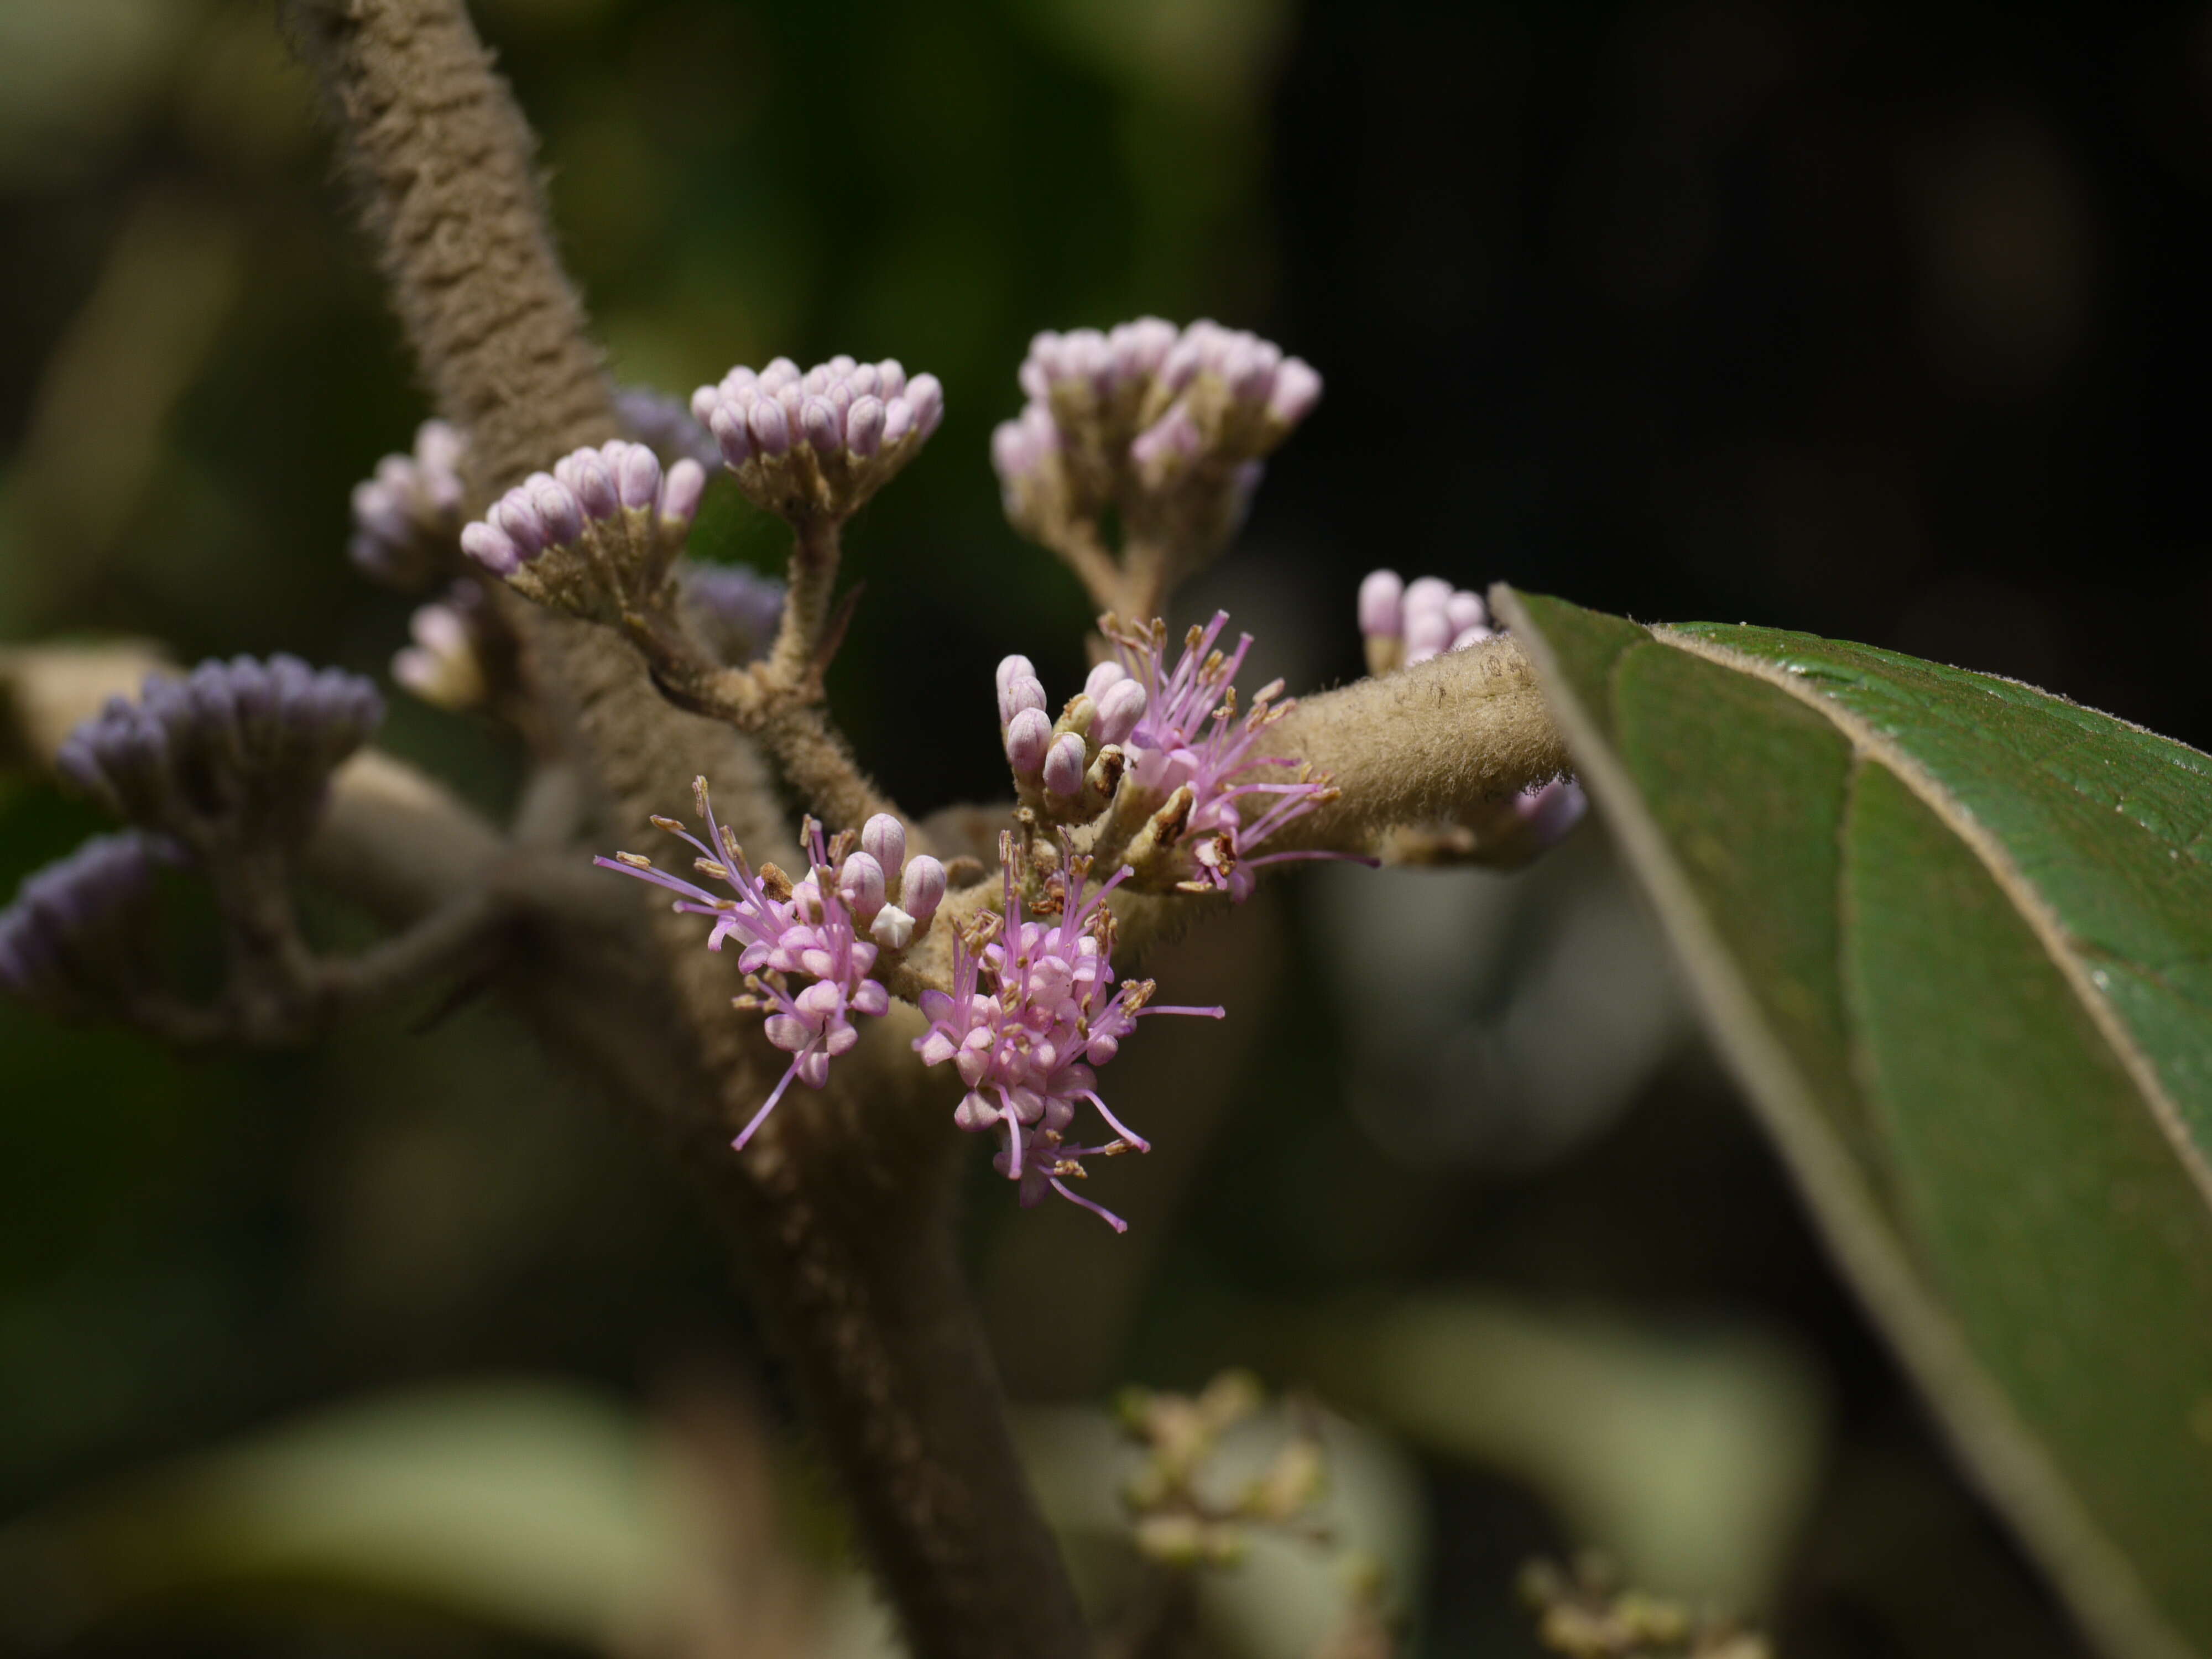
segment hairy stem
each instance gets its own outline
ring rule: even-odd
[[[616,957],[645,963],[625,1006],[635,1026],[598,1044],[606,1075],[700,1166],[745,1244],[757,1289],[802,1380],[824,1450],[843,1476],[878,1566],[918,1652],[927,1656],[1075,1656],[1088,1645],[1062,1565],[1019,1475],[987,1349],[957,1273],[945,1215],[953,1131],[905,1071],[848,1066],[832,1090],[790,1103],[738,1158],[726,1143],[769,1086],[759,1034],[731,1013],[728,965],[702,951],[696,926],[641,899],[630,917],[658,917],[651,946],[549,943],[523,969],[532,992],[549,1010],[582,1005],[590,1030],[605,1031],[608,996],[575,994]],[[611,402],[580,307],[555,256],[537,183],[530,132],[458,0],[294,0],[293,15],[332,104],[396,307],[440,410],[470,429],[479,500],[572,447],[611,435]],[[533,614],[519,618],[534,690],[565,729],[579,775],[618,819],[633,823],[681,801],[691,776],[706,775],[747,844],[779,843],[759,757],[729,728],[677,710],[655,693],[635,656],[614,635]],[[845,1076],[878,1083],[864,1108]]]
[[[1299,702],[1270,735],[1266,751],[1306,763],[1334,777],[1340,798],[1293,823],[1267,844],[1269,852],[1309,846],[1362,850],[1381,832],[1398,825],[1455,821],[1482,802],[1504,797],[1565,772],[1570,765],[1564,745],[1541,699],[1527,653],[1507,635]]]

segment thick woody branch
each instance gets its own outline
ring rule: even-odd
[[[651,949],[627,928],[588,953],[587,983],[613,960],[636,966],[631,995],[580,1002],[563,969],[585,965],[551,948],[523,964],[540,1006],[573,1012],[599,1033],[618,1015],[603,1074],[693,1161],[745,1241],[758,1290],[797,1366],[826,1452],[844,1476],[872,1553],[919,1654],[1054,1659],[1088,1646],[1065,1572],[1021,1477],[974,1311],[961,1291],[945,1217],[952,1130],[921,1087],[848,1065],[842,1073],[878,1085],[865,1102],[841,1081],[776,1113],[739,1158],[726,1146],[769,1086],[758,1030],[732,1015],[730,965],[701,949],[696,926],[639,896],[630,915],[654,918]],[[294,16],[332,103],[397,307],[441,410],[471,430],[479,500],[568,449],[612,434],[610,399],[580,309],[549,241],[526,126],[458,0],[294,0]],[[730,728],[679,711],[658,696],[632,649],[609,631],[533,615],[522,623],[535,687],[568,732],[577,769],[619,823],[635,823],[679,802],[693,775],[710,777],[732,829],[749,847],[781,843],[758,756]]]

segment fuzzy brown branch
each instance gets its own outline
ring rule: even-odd
[[[1088,1647],[1066,1576],[1019,1473],[978,1322],[959,1283],[946,1217],[954,1133],[911,1066],[896,1071],[866,1097],[840,1085],[775,1115],[740,1158],[726,1144],[766,1089],[759,1033],[731,1015],[728,965],[700,949],[696,927],[655,905],[655,945],[645,950],[633,931],[580,962],[550,949],[525,963],[542,1006],[574,1008],[611,959],[645,964],[621,1011],[636,1023],[607,1046],[609,1081],[631,1096],[697,1168],[744,1240],[758,1292],[795,1364],[826,1455],[843,1476],[872,1556],[921,1655],[1072,1656]],[[552,252],[526,126],[458,0],[293,0],[295,29],[327,92],[394,301],[440,410],[471,431],[478,500],[568,449],[612,434],[609,393],[576,297]],[[532,614],[523,621],[535,688],[568,730],[577,769],[619,823],[678,804],[692,775],[708,775],[748,844],[780,844],[759,758],[727,728],[675,710],[654,692],[635,654],[614,635]],[[603,1027],[610,998],[594,995],[580,1012]]]
[[[1341,794],[1268,842],[1268,851],[1308,846],[1362,851],[1393,827],[1455,821],[1481,805],[1563,774],[1570,766],[1564,745],[1545,707],[1527,653],[1507,635],[1437,657],[1417,665],[1299,701],[1271,735],[1267,751],[1304,762],[1333,777]]]

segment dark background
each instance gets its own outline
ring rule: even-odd
[[[1225,603],[1263,635],[1258,665],[1312,688],[1358,672],[1351,595],[1370,567],[1519,584],[1643,618],[1748,620],[1862,640],[2031,681],[2201,746],[2212,739],[2199,386],[2212,360],[2212,14],[2197,8],[1488,7],[1258,0],[987,0],[806,6],[676,0],[483,0],[479,16],[542,133],[563,246],[623,378],[684,392],[737,361],[893,354],[946,383],[945,426],[848,540],[866,596],[831,689],[866,761],[915,811],[1002,788],[984,678],[1013,648],[1066,688],[1079,671],[1085,608],[1073,580],[1004,526],[985,453],[1030,332],[1151,313],[1255,327],[1323,371],[1324,403],[1275,464],[1243,541],[1188,604]],[[1161,964],[1237,1006],[1242,1035],[1158,1040],[1162,1057],[1113,1081],[1184,1148],[1100,1179],[1140,1228],[1118,1243],[977,1183],[970,1216],[976,1267],[1018,1395],[1096,1401],[1124,1377],[1184,1387],[1233,1360],[1317,1386],[1418,1460],[1431,1569],[1409,1586],[1425,1653],[1527,1650],[1508,1586],[1519,1559],[1586,1533],[1512,1428],[1419,1429],[1321,1358],[1341,1307],[1407,1295],[1615,1316],[1649,1332],[1755,1331],[1811,1401],[1810,1483],[1749,1585],[1787,1654],[2066,1653],[2075,1638],[1960,1480],[1799,1222],[1781,1177],[1666,989],[1638,923],[1590,834],[1530,878],[1383,876],[1389,892],[1301,879]],[[410,1015],[313,1053],[182,1067],[136,1040],[0,1012],[0,1515],[33,1514],[126,1470],[380,1389],[493,1373],[566,1377],[645,1409],[700,1366],[762,1370],[717,1244],[659,1168],[484,1007],[416,1034]],[[346,489],[425,413],[266,4],[199,0],[9,0],[0,43],[0,641],[125,631],[198,654],[284,648],[382,675],[408,605],[359,581],[343,558]],[[83,1650],[510,1650],[539,1639],[440,1613],[392,1627],[352,1606],[245,1595],[78,1635]],[[1388,1073],[1357,1024],[1393,968],[1391,905],[1432,878],[1480,930],[1424,1030],[1476,1035],[1463,1065]],[[516,763],[494,732],[396,696],[386,741],[496,808]],[[94,821],[32,780],[0,778],[0,888],[69,847]],[[1496,1036],[1533,1006],[1572,1045],[1626,1056],[1565,1118],[1545,1056]],[[721,492],[702,515],[703,550],[774,568],[777,535]]]

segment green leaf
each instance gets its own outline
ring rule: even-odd
[[[2212,1656],[2212,757],[2024,686],[1866,647],[1746,626],[1645,627],[1501,588],[1498,605],[1529,650],[1582,778],[1661,915],[1717,1042],[1748,1091],[1843,1266],[1923,1388],[1972,1468],[2106,1650],[2128,1656]]]

